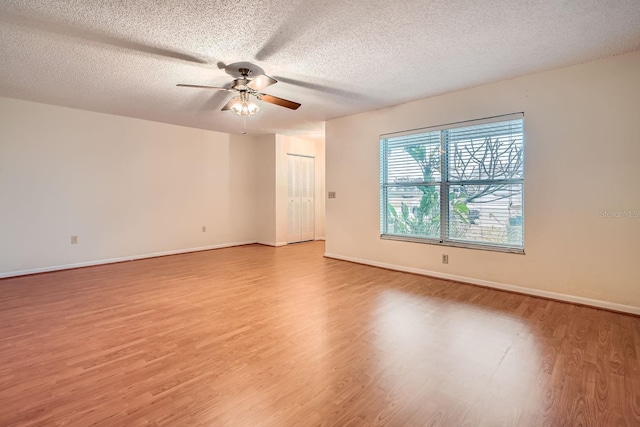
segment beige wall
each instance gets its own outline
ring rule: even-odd
[[[262,244],[276,246],[276,135],[265,135],[256,138],[257,169],[258,187],[258,191],[257,210],[258,218],[257,241]]]
[[[316,160],[316,238],[324,238],[324,138],[267,135],[254,137],[226,134],[10,99],[0,97],[0,277],[78,265],[244,243],[259,242],[273,245],[286,242],[287,186],[286,153],[313,155]],[[78,235],[79,244],[70,244],[71,235]]]
[[[322,136],[318,136],[310,139],[315,142],[314,143],[316,147],[315,164],[315,240],[324,240],[326,235],[325,228],[326,216],[325,218],[326,202],[326,171],[326,145],[324,133]]]
[[[258,201],[255,140],[251,137],[226,134],[9,99],[0,97],[0,275],[116,258],[256,241]],[[78,235],[79,244],[70,245],[70,235]]]
[[[640,218],[602,218],[601,211],[627,210],[640,211],[640,50],[632,53],[555,71],[537,74],[331,121],[326,125],[327,191],[337,191],[337,198],[326,201],[326,250],[329,255],[414,270],[471,279],[479,283],[512,285],[540,293],[555,293],[640,308]],[[513,112],[525,112],[525,255],[521,255],[384,240],[379,239],[379,134],[505,114]],[[440,264],[442,253],[449,253],[449,265]]]

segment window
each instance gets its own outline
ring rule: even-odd
[[[523,253],[524,247],[523,237],[524,135],[523,113],[506,116],[380,136],[381,170],[381,237],[383,238]]]

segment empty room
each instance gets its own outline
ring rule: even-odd
[[[391,1],[5,0],[0,3],[0,426],[640,426],[640,0],[530,1]]]

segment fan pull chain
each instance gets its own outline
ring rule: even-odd
[[[247,131],[246,128],[247,118],[245,117],[242,118],[243,122],[243,129],[242,134],[245,135],[246,135]]]

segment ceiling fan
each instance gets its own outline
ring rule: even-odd
[[[299,108],[302,104],[259,92],[269,86],[277,83],[277,80],[265,75],[260,75],[250,80],[249,77],[251,70],[247,68],[239,68],[240,77],[234,79],[231,88],[183,84],[177,84],[178,87],[186,87],[217,90],[230,92],[238,94],[228,101],[221,111],[225,111],[229,110],[238,115],[244,117],[251,116],[257,113],[260,108],[249,99],[251,95],[262,101],[294,110]]]

